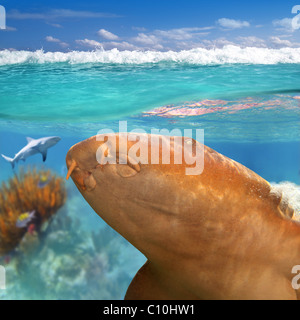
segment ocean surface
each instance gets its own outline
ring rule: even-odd
[[[282,190],[299,213],[300,185],[300,49],[264,49],[227,46],[222,49],[209,50],[199,49],[177,52],[134,52],[118,50],[87,52],[0,51],[0,153],[11,157],[27,144],[26,137],[38,138],[48,136],[61,136],[61,141],[49,150],[46,162],[42,163],[42,156],[38,154],[17,165],[15,171],[1,156],[0,163],[0,181],[6,182],[22,168],[32,171],[32,167],[50,169],[59,176],[66,176],[65,155],[72,145],[105,129],[119,131],[119,121],[127,121],[127,131],[141,129],[150,133],[152,128],[172,130],[177,129],[204,129],[204,140],[205,144],[248,167]],[[6,290],[0,290],[0,299],[122,299],[133,276],[145,261],[144,256],[104,223],[83,199],[71,181],[67,181],[67,203],[59,210],[33,253],[25,253],[18,248],[0,259],[0,263],[6,267]],[[83,251],[74,250],[75,245]]]

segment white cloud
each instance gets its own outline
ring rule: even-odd
[[[226,18],[222,18],[217,20],[217,24],[226,29],[237,29],[245,27],[250,27],[250,23],[247,21],[243,21],[231,19]]]
[[[13,10],[8,13],[7,17],[11,19],[24,20],[28,19],[43,20],[49,20],[59,18],[113,18],[120,17],[120,16],[113,14],[99,12],[83,11],[77,11],[66,9],[54,9],[47,12],[41,13],[37,13],[21,12],[17,10]]]
[[[185,49],[194,48],[199,41],[204,36],[209,34],[209,30],[213,29],[215,27],[202,27],[204,28],[197,27],[192,28],[180,28],[165,30],[155,30],[151,32],[147,33],[139,33],[138,36],[132,38],[131,40],[135,43],[142,45],[145,49],[164,50],[171,50],[172,48]]]
[[[118,36],[104,29],[101,29],[96,33],[100,36],[105,39],[110,40],[118,40],[119,38]]]
[[[139,33],[137,37],[132,38],[132,41],[140,44],[143,45],[144,48],[149,49],[160,50],[164,49],[163,45],[159,42],[162,41],[156,36],[152,34]]]
[[[60,42],[60,40],[51,36],[46,36],[45,40],[48,42]]]
[[[113,18],[120,17],[120,16],[113,14],[100,12],[86,11],[77,11],[66,9],[55,9],[51,12],[55,17],[74,18]]]
[[[40,13],[21,13],[21,12],[17,10],[13,10],[8,13],[7,14],[7,18],[11,19],[15,19],[19,20],[24,19],[46,19],[46,14]]]
[[[249,36],[247,37],[238,37],[237,40],[238,40],[240,45],[244,47],[253,47],[266,48],[267,46],[264,40],[255,36]]]
[[[133,38],[133,40],[140,43],[144,45],[152,46],[156,46],[158,44],[159,40],[159,38],[152,34],[139,33],[137,37]]]
[[[278,19],[273,21],[273,26],[279,30],[290,32],[296,31],[295,30],[292,25],[292,18],[284,18],[282,19]]]
[[[98,47],[103,47],[103,45],[99,42],[98,42],[94,40],[84,39],[82,40],[75,40],[76,43],[80,45],[90,47],[95,47],[93,48],[97,47],[100,48]]]
[[[199,36],[203,36],[209,34],[208,32],[198,32],[204,30],[201,28],[179,28],[181,29],[162,30],[157,30],[153,33],[162,38],[167,39],[179,41],[183,40],[185,41]]]
[[[49,25],[56,28],[63,28],[63,26],[59,24],[55,23],[46,23]]]
[[[230,41],[225,38],[217,38],[219,39],[211,40],[206,40],[206,39],[202,41],[204,47],[208,49],[217,48],[222,48],[227,45],[236,45],[236,44]]]
[[[52,37],[53,36],[46,36],[45,39],[48,42],[56,43],[63,47],[65,47],[69,46],[68,43],[62,42],[60,39]]]
[[[14,27],[6,26],[6,28],[4,29],[0,29],[0,31],[16,31],[18,30]]]
[[[272,48],[295,47],[300,47],[300,43],[292,42],[291,41],[282,39],[276,36],[272,37],[271,37],[267,40],[262,39],[255,36],[249,36],[247,37],[237,37],[234,42],[229,40],[225,38],[220,38],[213,40],[204,40],[201,42],[205,48],[209,49],[216,48],[221,48],[227,45],[232,45],[241,47],[245,47],[268,48]]]
[[[193,38],[199,36],[207,35],[209,33],[205,32],[199,32],[205,30],[209,30],[206,28],[211,28],[213,27],[209,27],[205,28],[184,28],[165,30],[155,30],[153,33],[162,38],[179,41],[184,40],[192,39]]]
[[[94,48],[102,48],[106,50],[116,49],[121,50],[136,50],[141,49],[134,45],[125,41],[120,42],[114,41],[110,41],[101,43],[97,41],[88,39],[84,39],[82,40],[75,40],[76,43],[82,46]]]
[[[270,36],[270,42],[276,47],[299,47],[300,45],[299,43],[294,43],[289,40],[283,39],[280,38],[276,36],[272,36],[271,38]]]
[[[111,41],[113,42],[107,42],[103,43],[103,47],[106,49],[110,49],[117,48],[119,50],[136,50],[141,49],[136,46],[132,44],[125,41],[119,42]]]

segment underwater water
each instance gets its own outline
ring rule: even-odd
[[[227,47],[223,49],[210,50],[198,49],[180,52],[121,52],[117,50],[89,52],[53,53],[0,50],[0,153],[11,157],[27,144],[26,137],[39,138],[47,136],[59,136],[62,140],[48,151],[47,160],[43,163],[40,153],[20,162],[13,171],[11,165],[1,157],[0,162],[0,181],[7,183],[22,167],[26,170],[49,169],[59,176],[66,177],[65,155],[71,146],[103,129],[111,129],[117,132],[120,120],[127,121],[128,130],[142,129],[149,133],[151,129],[204,129],[204,141],[206,145],[248,167],[285,192],[299,216],[300,185],[300,49],[267,49]],[[6,267],[6,290],[0,290],[0,299],[122,299],[132,278],[145,261],[145,257],[105,223],[87,204],[71,180],[65,182],[67,195],[66,202],[57,212],[42,235],[33,241],[29,233],[16,249],[0,257],[0,264]],[[34,245],[25,246],[26,241]]]

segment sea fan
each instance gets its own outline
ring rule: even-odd
[[[0,256],[8,253],[17,247],[20,242],[27,231],[27,225],[21,228],[16,225],[22,214],[35,211],[34,220],[35,229],[38,233],[42,230],[42,226],[50,219],[65,202],[66,198],[66,192],[63,179],[57,176],[49,170],[38,170],[34,168],[25,171],[21,169],[19,174],[15,176],[5,183],[3,183],[0,192]]]

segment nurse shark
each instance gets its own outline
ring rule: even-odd
[[[126,152],[135,144],[122,134],[116,134],[116,163],[99,164],[98,154],[105,142],[103,136],[92,137],[73,146],[66,155],[66,162],[69,169],[67,179],[71,176],[78,189],[97,214],[146,256],[147,262],[137,273],[127,291],[125,299],[277,299],[300,299],[300,290],[292,286],[294,266],[300,264],[300,224],[292,219],[294,211],[278,192],[274,191],[266,180],[244,166],[203,145],[204,158],[204,169],[201,175],[186,175],[186,168],[192,166],[183,160],[182,164],[177,164],[172,160],[176,156],[178,139],[171,137],[171,164],[158,164],[146,163],[139,154],[138,162],[128,158]],[[146,135],[140,146],[149,151],[147,159],[151,159],[151,135]],[[103,150],[105,156],[109,156],[111,150],[105,146]],[[199,143],[192,139],[193,148]],[[185,149],[185,137],[181,142]],[[161,149],[158,157],[161,161]],[[122,160],[127,157],[127,164]]]
[[[27,158],[38,153],[42,153],[43,161],[46,161],[48,149],[58,143],[61,139],[60,137],[54,136],[52,137],[45,137],[37,139],[32,139],[34,138],[27,137],[27,145],[23,148],[12,158],[6,156],[2,154],[0,155],[13,166],[11,167],[14,168],[15,164],[16,163],[21,160],[25,161]]]

